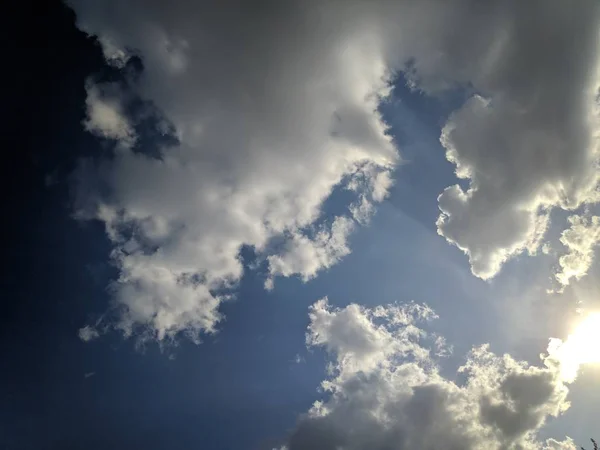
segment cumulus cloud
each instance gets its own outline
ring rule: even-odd
[[[105,83],[88,86],[88,130],[121,143],[115,155],[82,164],[75,195],[77,217],[103,221],[114,246],[113,259],[122,273],[112,287],[121,318],[116,325],[130,335],[138,327],[161,339],[187,330],[192,335],[214,331],[220,318],[219,305],[244,273],[239,254],[241,246],[251,246],[268,267],[267,287],[272,287],[276,277],[298,275],[306,281],[350,252],[347,238],[355,223],[366,224],[392,184],[391,172],[399,157],[378,111],[379,102],[388,95],[394,74],[403,70],[411,85],[430,95],[461,86],[478,92],[448,120],[441,137],[458,176],[469,181],[470,188],[450,187],[439,196],[438,232],[469,254],[474,274],[486,278],[493,276],[505,260],[525,249],[534,252],[545,231],[551,207],[572,208],[591,198],[596,181],[596,142],[593,134],[598,6],[596,0],[582,0],[576,9],[562,1],[492,1],[483,6],[474,0],[372,1],[263,1],[252,4],[237,0],[223,2],[70,0],[80,28],[99,39],[108,64],[125,69],[134,54],[142,61],[143,70],[128,82],[127,92],[115,92]],[[136,117],[123,118],[123,100],[132,97],[152,104],[160,116],[157,128],[172,130],[176,143],[162,146],[151,156],[135,138],[144,133]],[[323,204],[335,188],[348,188],[356,194],[346,213],[332,221],[323,216]]]
[[[287,242],[284,251],[278,254],[268,256],[270,278],[266,282],[266,287],[273,287],[273,277],[278,275],[289,276],[300,273],[305,282],[316,276],[319,270],[330,267],[336,263],[342,258],[350,253],[347,241],[349,235],[354,227],[354,222],[350,217],[336,217],[329,229],[321,230],[312,238],[298,232],[294,233]]]
[[[450,40],[441,57],[452,62],[462,55],[469,59],[459,74],[471,83],[477,93],[451,116],[443,130],[441,141],[447,152],[447,159],[456,165],[456,177],[469,181],[467,190],[458,185],[449,187],[439,196],[438,232],[468,254],[474,275],[485,279],[493,277],[507,259],[526,250],[533,252],[538,246],[548,224],[548,212],[553,206],[571,210],[586,202],[597,202],[598,158],[597,119],[599,2],[577,1],[577,7],[561,1],[493,2],[497,7],[485,6],[473,23],[455,27],[458,37]],[[474,25],[481,33],[469,40],[467,36]]]
[[[593,261],[594,255],[594,250],[600,239],[600,217],[596,216],[587,216],[573,215],[568,218],[570,227],[562,232],[560,241],[567,249],[566,253],[560,256],[559,261],[559,269],[555,275],[556,280],[563,286],[567,286],[572,278],[579,279],[586,275]]]
[[[186,331],[193,335],[213,332],[220,319],[219,306],[244,273],[239,253],[243,245],[252,246],[268,266],[267,287],[272,287],[275,277],[296,275],[308,280],[350,252],[347,239],[355,224],[350,203],[348,213],[330,221],[322,217],[322,204],[336,187],[354,186],[357,203],[366,208],[385,197],[398,155],[377,110],[380,99],[389,93],[389,72],[376,36],[371,35],[369,21],[359,20],[357,28],[328,8],[309,2],[287,2],[285,6],[268,2],[248,8],[244,2],[215,3],[178,1],[167,5],[162,2],[72,1],[80,28],[98,37],[109,63],[120,67],[134,54],[141,59],[144,69],[134,80],[128,80],[129,91],[122,94],[150,102],[172,127],[177,144],[161,147],[158,156],[149,156],[141,146],[123,145],[112,157],[83,163],[76,178],[76,216],[103,221],[114,246],[112,257],[121,274],[112,287],[120,318],[116,326],[129,335],[138,329],[160,340]],[[88,129],[127,144],[132,134],[120,119],[118,103],[99,98],[95,93],[108,88],[103,84],[88,87]]]
[[[301,417],[284,448],[291,450],[318,449],[386,449],[421,450],[443,448],[460,450],[473,449],[576,449],[572,440],[539,442],[535,436],[548,416],[557,416],[568,408],[567,390],[556,361],[546,356],[546,364],[539,367],[515,360],[510,355],[496,356],[485,346],[473,348],[460,372],[466,381],[460,384],[441,376],[432,354],[437,340],[419,327],[419,323],[436,317],[430,308],[416,304],[396,305],[371,309],[352,304],[344,308],[332,308],[325,298],[311,306],[307,345],[324,347],[332,359],[330,376],[321,384],[328,398],[316,402],[307,414]]]

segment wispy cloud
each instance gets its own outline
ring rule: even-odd
[[[99,333],[98,332],[94,327],[87,325],[79,329],[78,334],[80,339],[85,342],[88,342],[95,339],[99,337]]]

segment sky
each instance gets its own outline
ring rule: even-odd
[[[154,449],[359,450],[508,449],[575,450],[597,434],[600,409],[599,182],[600,3],[593,0],[500,0],[246,1],[70,0],[13,9],[14,34],[4,59],[11,62],[3,102],[5,160],[1,166],[5,202],[0,389],[0,444],[7,449]]]

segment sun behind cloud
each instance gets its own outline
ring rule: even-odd
[[[563,378],[568,381],[573,381],[576,377],[581,365],[588,364],[600,363],[600,312],[594,312],[587,315],[582,322],[577,325],[574,330],[564,342],[558,339],[552,339],[550,343],[549,350],[550,355],[559,361],[561,366],[561,373]]]

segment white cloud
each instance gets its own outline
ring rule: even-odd
[[[285,447],[291,450],[318,449],[389,449],[418,450],[440,448],[462,450],[507,448],[532,449],[575,449],[572,440],[539,442],[535,436],[548,416],[557,416],[569,406],[566,397],[568,391],[555,362],[548,360],[544,367],[530,366],[507,355],[497,356],[486,346],[474,348],[460,370],[467,379],[461,385],[441,376],[431,354],[435,339],[417,326],[419,322],[436,317],[428,307],[412,304],[401,306],[396,305],[371,309],[352,304],[344,308],[332,308],[324,298],[311,306],[307,345],[324,347],[333,359],[329,377],[321,384],[328,398],[316,402],[308,413],[300,418]]]
[[[354,227],[354,222],[349,218],[342,216],[334,219],[330,229],[320,230],[312,239],[298,232],[294,233],[287,242],[284,250],[280,254],[268,256],[270,278],[266,282],[267,287],[273,288],[273,277],[280,275],[288,277],[297,274],[301,274],[304,281],[314,278],[320,270],[328,268],[335,264],[342,258],[350,253],[347,240]]]
[[[568,218],[570,227],[562,232],[560,241],[567,249],[566,253],[560,256],[559,261],[559,269],[555,275],[556,280],[563,286],[567,286],[572,278],[579,279],[586,275],[593,261],[594,255],[594,249],[600,239],[600,217],[596,216],[589,217],[577,215],[573,215]]]
[[[153,104],[172,127],[179,143],[161,148],[157,158],[133,150],[135,117],[123,122],[121,97],[95,95],[111,89],[109,85],[88,86],[89,130],[125,143],[114,157],[86,164],[76,193],[77,217],[103,220],[115,247],[114,258],[122,273],[113,287],[121,317],[118,326],[128,333],[139,327],[159,338],[187,331],[194,335],[215,330],[223,291],[238,283],[244,272],[238,254],[243,245],[251,246],[269,265],[268,288],[276,275],[311,278],[347,254],[351,218],[365,224],[391,185],[391,172],[399,157],[377,109],[381,99],[389,94],[390,74],[407,68],[411,84],[429,94],[461,85],[471,85],[482,96],[475,96],[450,118],[442,137],[450,160],[457,165],[457,176],[470,179],[470,190],[450,186],[439,198],[438,232],[469,254],[474,273],[484,278],[494,276],[505,260],[525,249],[534,252],[548,224],[547,210],[555,206],[571,208],[588,199],[596,183],[596,142],[592,132],[597,46],[598,2],[584,0],[576,9],[560,1],[488,2],[485,8],[474,7],[472,0],[375,1],[315,1],[263,2],[247,8],[247,2],[122,1],[71,0],[80,29],[98,37],[108,62],[121,68],[133,53],[141,58],[144,69],[119,96],[138,97]],[[346,216],[339,216],[331,230],[322,222],[322,206],[334,188],[345,185],[357,193]]]
[[[550,255],[553,251],[551,244],[548,242],[546,242],[542,245],[541,250],[544,255]]]
[[[577,9],[562,1],[533,1],[529,2],[496,2],[470,17],[465,17],[465,27],[456,25],[456,37],[450,40],[441,55],[458,77],[469,81],[478,93],[451,116],[443,131],[441,141],[447,152],[447,159],[456,165],[456,177],[468,180],[469,188],[465,190],[457,185],[449,187],[439,196],[440,217],[438,221],[438,232],[468,254],[473,273],[484,279],[494,276],[506,260],[526,250],[535,251],[547,226],[547,211],[554,207],[573,209],[587,201],[597,201],[598,170],[597,108],[596,97],[598,86],[598,32],[600,4],[594,1],[579,1]],[[467,60],[464,67],[454,65],[462,56]],[[468,39],[473,26],[481,33]]]
[[[140,148],[129,149],[133,133],[125,123],[138,124],[137,117],[121,122],[122,104],[96,94],[111,87],[104,85],[88,85],[89,129],[102,135],[126,142],[114,157],[82,163],[76,195],[76,217],[103,220],[114,247],[113,258],[121,274],[112,286],[120,319],[115,326],[129,335],[138,331],[161,340],[186,331],[197,340],[200,333],[212,333],[220,319],[219,304],[227,297],[221,293],[235,285],[244,273],[239,254],[242,245],[250,245],[269,264],[267,286],[273,285],[273,277],[298,275],[306,281],[350,252],[346,241],[354,225],[351,212],[336,218],[329,226],[321,216],[323,203],[337,186],[356,184],[356,202],[368,206],[383,199],[391,183],[389,173],[399,158],[377,110],[381,96],[388,95],[388,68],[370,17],[348,9],[340,17],[334,8],[300,2],[247,9],[239,2],[237,8],[186,2],[104,2],[72,1],[80,28],[99,37],[109,63],[115,64],[114,55],[130,55],[130,48],[143,61],[144,71],[136,80],[129,80],[131,92],[121,92],[125,104],[129,96],[149,100],[173,127],[179,143],[160,149],[160,157],[150,157]]]
[[[136,139],[136,135],[133,127],[123,110],[120,97],[121,94],[115,85],[105,83],[100,85],[88,80],[86,84],[86,90],[87,94],[86,103],[86,118],[83,123],[86,130],[92,133],[105,138],[115,140],[128,147],[134,144]]]

